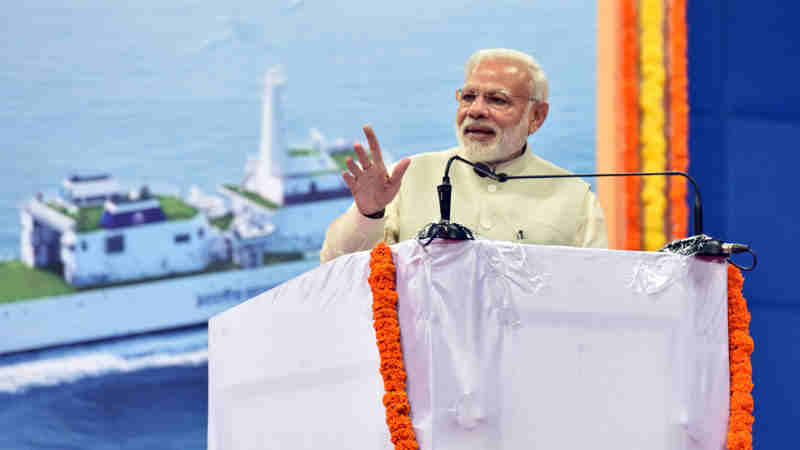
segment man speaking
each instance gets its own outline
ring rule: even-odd
[[[512,176],[570,173],[538,157],[528,147],[526,139],[540,128],[548,114],[546,76],[532,56],[506,48],[476,51],[465,63],[465,86],[457,91],[458,107],[456,121],[457,147],[437,152],[425,153],[402,159],[389,170],[385,167],[376,135],[368,125],[364,127],[370,154],[358,143],[354,147],[359,163],[347,158],[348,171],[342,174],[354,198],[354,204],[329,226],[320,256],[323,263],[343,254],[370,249],[381,240],[392,243],[414,238],[425,225],[438,220],[440,214],[436,186],[441,182],[447,160],[455,154],[473,162],[483,162],[493,170]],[[587,183],[577,178],[568,178],[512,181],[501,184],[477,175],[470,166],[455,162],[451,168],[450,177],[453,188],[451,217],[453,222],[467,226],[479,237],[523,243],[607,248],[607,238],[602,209]]]

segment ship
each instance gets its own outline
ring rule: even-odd
[[[261,137],[258,155],[245,160],[242,182],[218,184],[211,195],[192,185],[184,197],[170,192],[156,192],[146,185],[124,186],[111,173],[71,174],[64,179],[56,195],[37,194],[20,207],[20,259],[0,263],[0,277],[6,281],[0,286],[0,354],[4,354],[201,325],[212,316],[318,266],[326,226],[352,202],[350,192],[340,176],[348,156],[353,156],[353,142],[339,139],[329,144],[318,130],[311,129],[309,146],[289,148],[283,111],[287,78],[279,66],[265,72],[262,105]]]

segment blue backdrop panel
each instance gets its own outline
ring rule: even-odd
[[[793,428],[800,420],[800,409],[793,403],[798,397],[797,374],[800,370],[800,353],[793,348],[800,337],[800,293],[795,282],[797,271],[793,246],[799,234],[800,202],[796,193],[800,178],[796,173],[800,160],[796,145],[800,137],[800,85],[796,79],[800,69],[800,28],[797,23],[800,5],[786,1],[754,2],[716,0],[711,2],[689,2],[687,16],[689,26],[690,132],[691,173],[697,178],[704,195],[706,233],[723,239],[750,244],[759,255],[759,268],[754,272],[745,274],[745,292],[754,318],[750,328],[757,346],[753,356],[756,406],[755,448],[791,448],[797,443]]]
[[[708,234],[712,234],[717,238],[727,234],[726,223],[728,207],[727,203],[728,173],[728,161],[723,155],[725,150],[723,144],[723,122],[715,115],[692,111],[690,115],[690,173],[697,178],[703,202],[703,230]]]
[[[795,123],[800,122],[800,90],[798,86],[798,76],[800,65],[800,34],[798,27],[800,8],[796,2],[781,0],[758,2],[746,2],[739,0],[728,3],[722,12],[725,19],[726,44],[723,50],[727,64],[725,75],[725,99],[731,113],[757,114],[782,120],[793,114]]]
[[[727,120],[725,131],[728,165],[727,170],[728,198],[727,203],[729,216],[725,238],[735,240],[745,240],[761,255],[758,270],[747,276],[746,295],[755,302],[781,302],[800,309],[800,292],[790,283],[797,275],[796,257],[791,250],[798,236],[797,226],[800,221],[800,203],[798,199],[800,180],[796,172],[800,161],[800,154],[797,154],[796,142],[800,141],[800,123],[778,122],[756,116],[750,118],[734,116]]]
[[[751,332],[756,342],[756,349],[752,357],[754,386],[755,412],[754,439],[756,449],[794,449],[800,446],[796,433],[799,415],[796,403],[800,396],[800,385],[797,381],[798,367],[800,367],[800,353],[793,348],[800,339],[800,308],[749,302],[752,315]]]

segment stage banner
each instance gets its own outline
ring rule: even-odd
[[[420,448],[440,450],[470,449],[575,448],[721,449],[725,444],[729,389],[726,264],[670,254],[524,245],[486,241],[421,244],[409,241],[391,247],[397,271],[398,308],[412,422]],[[372,295],[368,286],[369,252],[343,256],[212,318],[209,329],[209,449],[393,448],[385,421],[383,391],[372,319]]]

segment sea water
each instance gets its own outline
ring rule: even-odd
[[[27,353],[3,357],[0,371],[0,449],[34,449],[43,448],[74,449],[168,449],[205,449],[207,414],[207,327],[198,328]]]
[[[69,173],[109,173],[132,185],[146,183],[154,190],[185,194],[193,184],[210,193],[220,183],[241,183],[246,156],[258,154],[263,73],[279,63],[287,75],[285,116],[289,144],[308,145],[310,128],[316,128],[331,142],[336,138],[359,139],[362,124],[372,124],[384,149],[395,158],[454,146],[455,91],[463,82],[463,62],[474,49],[490,47],[510,47],[532,52],[550,77],[550,116],[542,129],[529,140],[532,151],[575,172],[594,169],[594,4],[578,0],[554,2],[500,1],[493,4],[456,0],[403,2],[393,6],[366,0],[327,2],[306,1],[162,2],[147,0],[126,5],[88,0],[61,5],[35,0],[6,4],[0,35],[0,93],[5,101],[0,113],[3,163],[0,169],[0,260],[19,257],[19,206],[37,192],[52,193]],[[201,449],[206,447],[207,401],[207,329],[198,328],[0,357],[0,449]]]

